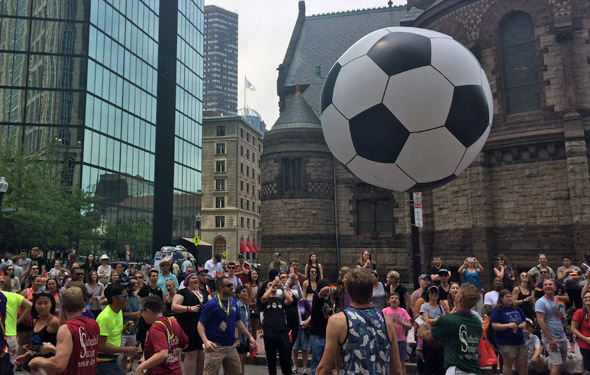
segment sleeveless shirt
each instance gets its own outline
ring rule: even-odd
[[[98,341],[100,333],[99,327],[96,321],[88,318],[76,318],[65,323],[69,330],[72,337],[72,341],[73,345],[72,350],[68,364],[65,370],[61,375],[94,375],[96,372],[96,362],[98,350]]]
[[[375,375],[387,375],[389,370],[390,350],[390,343],[385,320],[382,313],[373,308],[358,309],[351,307],[347,307],[344,311],[347,320],[348,332],[345,341],[341,344],[342,354],[342,367],[344,371],[344,375],[356,375],[360,374]]]

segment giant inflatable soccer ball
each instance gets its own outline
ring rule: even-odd
[[[367,183],[398,191],[437,186],[457,176],[467,168],[482,149],[490,131],[493,111],[491,90],[484,71],[469,50],[447,35],[424,29],[401,27],[391,27],[370,33],[355,43],[338,59],[326,78],[321,97],[321,120],[325,139],[332,153],[354,174]]]

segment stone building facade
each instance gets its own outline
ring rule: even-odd
[[[539,252],[547,253],[550,265],[559,265],[561,255],[568,254],[581,264],[585,252],[590,249],[590,182],[586,131],[590,128],[590,3],[579,0],[409,0],[407,6],[309,16],[305,16],[305,4],[300,1],[300,12],[284,62],[279,67],[278,92],[282,114],[287,112],[296,91],[319,117],[319,95],[324,78],[332,64],[355,41],[369,32],[383,27],[401,25],[433,29],[450,35],[469,48],[481,63],[491,84],[494,100],[494,120],[491,133],[482,153],[460,177],[436,189],[423,191],[424,225],[420,232],[422,269],[427,269],[432,255],[438,255],[455,270],[467,256],[477,255],[485,268],[484,279],[489,280],[496,254],[505,253],[515,268],[527,269],[534,265]],[[399,270],[406,282],[412,282],[409,207],[409,194],[391,192],[369,186],[356,179],[338,161],[333,161],[334,194],[331,199],[334,209],[332,229],[321,229],[327,246],[318,247],[296,228],[301,224],[291,219],[296,215],[288,215],[280,227],[263,229],[263,245],[268,235],[273,246],[262,248],[266,254],[279,251],[296,253],[323,250],[319,260],[328,265],[327,277],[335,277],[337,265],[353,265],[363,249],[371,249],[380,271]],[[282,202],[308,219],[306,226],[320,230],[319,221],[327,222],[327,216],[314,215],[302,197],[282,197]],[[263,182],[263,220],[266,224],[267,204],[278,199],[265,195]],[[290,231],[291,241],[278,241],[286,231]],[[303,157],[305,149],[292,149]]]
[[[201,240],[212,244],[213,253],[221,254],[226,250],[228,260],[236,261],[238,253],[254,241],[258,242],[258,233],[260,229],[260,174],[259,162],[262,149],[262,132],[240,116],[216,116],[203,118],[203,163],[202,167],[203,179],[203,197],[201,207]],[[248,249],[245,255],[248,261],[256,263],[257,255]]]

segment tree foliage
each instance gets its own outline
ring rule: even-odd
[[[5,176],[9,184],[9,188],[3,199],[3,207],[19,208],[17,212],[3,213],[0,219],[0,247],[10,251],[37,246],[47,249],[63,249],[75,247],[80,237],[92,237],[94,231],[99,225],[100,215],[94,207],[97,200],[92,193],[75,188],[66,193],[66,187],[62,184],[61,175],[64,165],[56,160],[52,147],[42,154],[24,155],[17,147],[3,147],[0,151],[0,176]]]

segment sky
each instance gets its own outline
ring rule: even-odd
[[[238,53],[238,108],[244,107],[244,88],[245,76],[256,89],[255,91],[246,90],[246,106],[259,112],[268,129],[272,127],[279,115],[276,85],[278,74],[277,68],[282,62],[288,46],[298,13],[298,0],[205,0],[205,5],[215,5],[238,14],[239,18]],[[373,8],[387,6],[387,0],[306,0],[306,16],[310,15],[364,8]],[[406,4],[406,0],[393,0],[393,5],[399,5]]]

